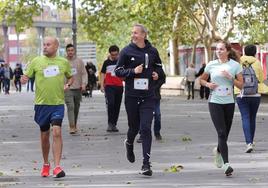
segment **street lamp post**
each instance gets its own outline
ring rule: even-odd
[[[76,0],[72,0],[72,11],[73,15],[72,20],[72,27],[73,35],[72,33],[73,43],[73,44],[76,52],[77,46],[77,30],[76,15]]]

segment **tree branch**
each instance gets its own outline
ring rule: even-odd
[[[225,34],[224,36],[223,34],[223,39],[226,40],[230,37],[229,36],[234,28],[234,4],[231,4],[229,16],[229,25],[227,30]]]

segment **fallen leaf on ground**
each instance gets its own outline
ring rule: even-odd
[[[174,172],[172,173],[176,172],[180,172],[184,167],[181,165],[173,165],[169,168],[164,170],[166,171],[164,172]]]
[[[188,136],[183,136],[181,140],[184,142],[189,142],[193,140]]]

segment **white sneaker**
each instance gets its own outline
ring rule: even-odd
[[[213,150],[214,158],[214,163],[217,168],[221,168],[223,165],[223,160],[221,154],[217,151],[217,147],[216,146]]]
[[[233,171],[233,169],[230,165],[229,163],[225,163],[222,168],[224,169],[224,172],[226,176],[231,176]]]
[[[251,153],[253,150],[253,144],[249,143],[249,145],[248,143],[245,151],[245,153]]]

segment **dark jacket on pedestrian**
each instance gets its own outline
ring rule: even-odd
[[[200,68],[198,73],[196,74],[196,78],[197,77],[201,76],[204,72],[206,65],[207,64],[203,64],[201,68]],[[210,75],[207,81],[209,82],[210,80]]]
[[[0,67],[0,80],[1,82],[4,78],[4,68],[2,64]]]
[[[162,72],[163,76],[164,77],[159,78],[159,79],[154,81],[155,89],[154,98],[157,99],[161,99],[161,92],[160,94],[161,90],[160,92],[161,87],[166,81],[166,76],[163,70],[162,69],[163,73]]]
[[[116,76],[121,77],[125,77],[125,94],[126,96],[143,98],[148,97],[154,97],[154,88],[155,88],[152,76],[153,71],[158,73],[159,78],[163,78],[162,63],[159,54],[156,48],[152,47],[152,46],[148,40],[145,40],[145,48],[139,48],[135,43],[131,43],[123,49],[121,50],[115,71]],[[134,78],[147,78],[149,82],[148,90],[142,90],[134,89]],[[136,66],[143,64],[143,71],[139,74],[135,74],[134,70]],[[146,53],[148,56],[148,64],[146,64]]]
[[[203,66],[198,70],[200,71],[196,74],[196,78],[197,77],[201,76],[204,72],[204,70],[206,66],[205,65],[201,65]]]
[[[96,76],[95,74],[97,70],[96,71],[96,67],[93,63],[89,62],[88,62],[85,67],[86,70],[88,75],[88,84],[92,84],[95,85],[97,80]]]
[[[22,68],[18,67],[16,67],[14,71],[14,76],[16,80],[19,80],[23,74],[23,72]]]

